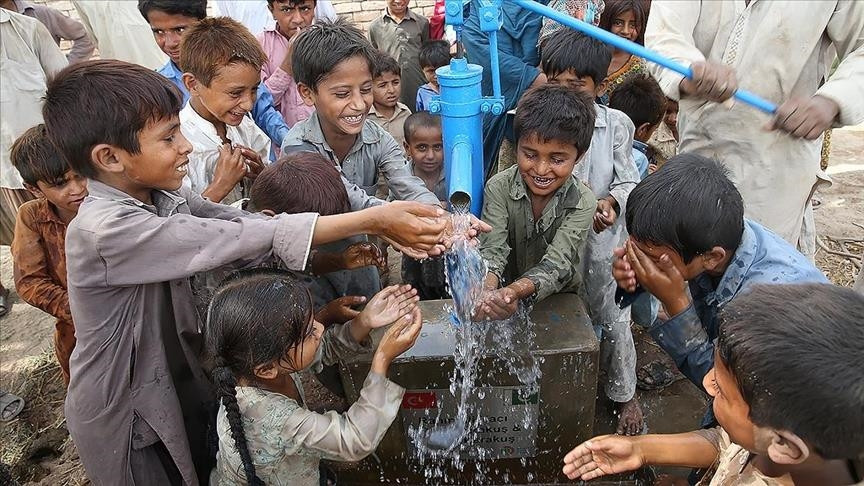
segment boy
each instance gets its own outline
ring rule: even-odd
[[[180,112],[181,127],[184,136],[195,147],[191,154],[187,181],[192,190],[212,201],[231,204],[248,195],[248,185],[243,185],[245,179],[251,179],[263,169],[263,161],[267,159],[270,141],[247,115],[254,104],[256,90],[260,83],[260,71],[266,57],[256,40],[244,26],[227,17],[205,18],[187,29],[180,48],[183,70],[183,80],[190,94],[190,101]]]
[[[574,169],[589,149],[595,116],[593,104],[586,96],[558,86],[544,86],[530,91],[520,100],[514,122],[514,132],[517,142],[517,165],[493,176],[487,184],[484,195],[483,216],[494,229],[481,238],[481,254],[488,263],[484,297],[476,312],[477,319],[503,320],[515,313],[520,299],[532,303],[559,292],[577,292],[581,290],[582,280],[578,271],[585,241],[591,227],[597,203],[593,193],[574,176]]]
[[[443,144],[441,122],[441,117],[425,112],[417,112],[409,116],[404,124],[405,136],[404,146],[413,174],[423,180],[425,185],[444,205],[448,199],[446,182],[443,167]],[[421,300],[442,299],[450,298],[446,284],[443,258],[435,258],[419,260],[403,255],[401,269],[402,281],[409,284],[417,290]]]
[[[65,241],[66,227],[75,216],[82,201],[87,195],[87,183],[85,179],[70,169],[51,144],[47,136],[44,125],[40,124],[26,131],[12,146],[11,157],[13,164],[21,175],[27,188],[38,199],[25,203],[19,209],[12,248],[15,286],[20,297],[28,303],[57,318],[54,336],[54,348],[64,381],[68,386],[69,380],[69,358],[75,345],[75,332],[69,307],[67,288]]]
[[[669,160],[663,167],[640,183],[631,194],[626,212],[626,225],[630,236],[624,247],[616,249],[612,273],[619,287],[617,299],[625,307],[644,289],[660,301],[668,318],[657,318],[648,329],[655,341],[675,362],[679,370],[697,386],[701,386],[704,378],[713,365],[714,348],[713,341],[717,336],[716,312],[755,284],[795,283],[800,282],[828,283],[826,278],[807,258],[778,236],[757,223],[745,218],[741,195],[728,177],[728,172],[718,162],[693,154],[681,154]]]
[[[632,156],[634,126],[624,113],[595,103],[596,116],[590,148],[583,162],[576,167],[574,175],[591,189],[598,198],[593,227],[594,231],[588,234],[582,267],[588,313],[601,341],[601,366],[607,371],[606,394],[619,408],[618,433],[637,434],[644,428],[641,409],[635,396],[636,380],[636,355],[630,325],[630,308],[620,309],[615,302],[615,282],[609,270],[613,257],[612,250],[624,241],[626,234],[623,222],[618,217],[626,208],[628,195],[639,181],[639,174]],[[551,84],[562,85],[596,99],[604,90],[604,81],[612,56],[611,47],[571,29],[562,29],[550,35],[545,41],[541,55],[541,68]]]
[[[412,112],[406,105],[399,101],[401,90],[401,70],[396,60],[385,53],[378,51],[375,62],[372,91],[373,97],[373,103],[368,117],[378,124],[392,136],[401,147],[405,142],[404,127],[406,120]]]
[[[151,28],[157,45],[169,58],[168,62],[157,71],[173,82],[183,94],[185,104],[189,98],[189,93],[182,79],[183,72],[180,68],[180,49],[181,39],[185,31],[198,22],[206,17],[207,0],[138,0],[138,9]],[[277,147],[280,145],[288,129],[281,115],[274,107],[274,98],[263,83],[258,88],[254,105],[251,111],[252,117],[257,125],[264,131]]]
[[[672,99],[667,97],[664,117],[662,122],[654,132],[648,142],[649,149],[653,163],[649,165],[649,172],[653,172],[659,168],[678,153],[678,147],[679,139],[677,119],[678,119],[679,105],[678,101]]]
[[[283,153],[302,151],[317,151],[341,170],[353,211],[384,203],[374,195],[377,189],[377,176],[380,171],[386,176],[390,191],[396,200],[414,200],[430,204],[438,204],[438,199],[425,187],[420,179],[411,175],[403,150],[388,132],[367,118],[373,102],[372,92],[375,51],[359,30],[341,18],[335,22],[320,22],[301,32],[296,41],[292,64],[293,71],[301,96],[316,109],[315,115],[293,127],[287,136],[282,147]]]
[[[648,174],[649,165],[653,162],[648,157],[648,142],[659,125],[664,118],[666,98],[656,80],[648,74],[636,74],[628,78],[616,88],[610,96],[608,107],[621,111],[627,115],[635,126],[633,146],[633,157],[640,174],[640,180]]]
[[[704,377],[704,386],[713,398],[713,409],[721,427],[673,435],[649,435],[636,438],[609,436],[595,438],[578,446],[565,457],[564,473],[571,479],[589,480],[606,475],[638,469],[644,465],[684,466],[717,469],[699,483],[712,486],[751,485],[850,485],[862,480],[861,471],[856,472],[851,462],[864,453],[864,395],[860,392],[864,377],[864,326],[864,298],[848,289],[824,284],[800,285],[758,285],[726,306],[718,315],[719,334],[713,369]]]
[[[315,17],[316,0],[267,0],[267,6],[276,22],[275,26],[264,30],[257,38],[268,59],[264,64],[261,71],[261,79],[273,95],[275,103],[289,127],[307,119],[314,111],[313,107],[305,104],[298,91],[296,83],[291,73],[291,40],[298,32],[312,24]]]
[[[276,256],[290,269],[303,269],[311,246],[366,233],[381,234],[395,244],[422,252],[438,253],[446,224],[431,219],[444,212],[441,208],[412,203],[394,203],[357,214],[318,217],[313,214],[254,216],[230,207],[209,202],[182,185],[192,148],[180,131],[181,94],[166,78],[141,66],[110,60],[81,62],[62,71],[49,83],[43,112],[49,137],[73,170],[89,179],[89,195],[67,230],[66,243],[69,302],[76,329],[77,344],[70,360],[70,381],[65,410],[68,427],[90,480],[96,484],[206,484],[213,462],[208,452],[206,433],[213,393],[197,359],[200,353],[202,320],[196,312],[189,277],[226,265],[251,266]]]
[[[450,61],[450,46],[448,42],[443,40],[436,40],[425,43],[421,48],[419,55],[419,63],[427,83],[423,85],[418,89],[416,99],[416,111],[428,111],[430,102],[433,96],[438,95],[440,91],[435,70],[440,67],[448,65]]]
[[[424,75],[418,62],[420,47],[430,39],[429,32],[429,22],[425,17],[412,11],[408,7],[408,0],[387,0],[386,8],[382,15],[374,20],[369,26],[369,38],[373,47],[381,50],[396,59],[401,67],[402,85],[401,102],[407,106],[413,105],[419,88],[424,82]]]

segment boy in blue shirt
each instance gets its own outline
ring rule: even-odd
[[[421,69],[427,81],[428,82],[418,88],[416,100],[416,111],[428,111],[432,97],[440,94],[440,87],[437,80],[436,69],[448,65],[451,59],[450,52],[450,46],[448,42],[443,40],[435,40],[424,43],[421,47],[419,54],[419,61]]]

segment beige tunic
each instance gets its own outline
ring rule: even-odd
[[[720,427],[702,430],[697,432],[711,442],[718,449],[718,457],[713,476],[707,475],[705,479],[699,482],[697,486],[793,486],[792,478],[788,475],[777,477],[769,477],[760,472],[752,463],[752,454],[746,449],[732,442],[726,431]]]
[[[794,96],[807,97],[817,94],[835,100],[841,107],[837,120],[839,126],[864,123],[864,2],[852,0],[801,1],[795,0],[752,0],[747,6],[744,0],[714,1],[654,0],[645,35],[645,46],[685,65],[706,60],[725,63],[736,70],[740,87],[779,104]],[[730,109],[723,105],[684,98],[680,101],[679,124],[680,139],[679,153],[694,152],[720,160],[730,169],[732,177],[744,199],[746,214],[806,251],[810,242],[802,238],[802,226],[811,192],[818,181],[821,140],[811,141],[796,139],[782,132],[761,130],[771,116],[739,102]],[[652,64],[651,69],[667,96],[678,100],[681,76]],[[832,46],[842,61],[828,81],[828,69],[834,57]]]

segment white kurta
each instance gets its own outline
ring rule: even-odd
[[[654,0],[645,35],[646,47],[686,65],[699,61],[722,62],[735,68],[740,88],[751,91],[779,105],[791,97],[807,97],[817,94],[831,99],[839,104],[838,126],[864,123],[864,2],[853,0],[752,0],[748,7],[743,0],[715,1]],[[771,116],[738,102],[730,109],[726,105],[684,98],[680,103],[679,124],[680,140],[679,153],[693,152],[719,160],[727,166],[744,199],[747,216],[758,221],[808,253],[813,247],[802,235],[802,223],[810,211],[809,198],[822,173],[819,166],[821,142],[794,138],[782,132],[761,130]],[[667,96],[678,100],[681,76],[652,64],[651,69]],[[826,81],[834,57],[833,48],[841,61],[833,75]]]
[[[141,65],[154,70],[160,68],[167,62],[168,58],[161,50],[156,43],[150,26],[138,10],[136,2],[125,0],[71,0],[78,12],[83,24],[97,44],[100,58],[105,59],[116,59]]]

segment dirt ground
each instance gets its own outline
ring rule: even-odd
[[[28,401],[24,411],[12,422],[0,424],[0,461],[11,469],[13,477],[22,484],[67,485],[87,484],[73,445],[69,439],[62,412],[64,388],[51,352],[53,318],[21,301],[13,291],[11,312],[0,320],[0,388],[14,392]],[[864,127],[835,131],[828,173],[834,181],[833,186],[819,190],[817,197],[821,203],[814,214],[822,246],[816,256],[817,265],[837,284],[850,287],[861,264],[864,251]],[[678,431],[695,426],[702,411],[702,399],[684,380],[663,391],[639,395],[646,409],[650,430],[656,432]],[[8,246],[0,249],[0,274],[4,286],[12,290],[12,264]],[[644,362],[662,355],[645,335],[637,336],[639,359]],[[610,426],[612,418],[600,416],[597,425],[598,431]],[[397,266],[390,274],[396,279],[399,275]],[[5,483],[0,470],[0,485]]]

